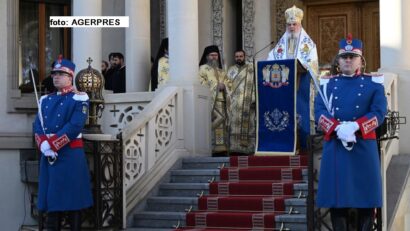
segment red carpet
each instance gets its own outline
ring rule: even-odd
[[[186,222],[188,227],[210,227],[233,228],[247,228],[251,227],[256,228],[274,228],[274,219],[275,213],[261,213],[239,212],[189,212],[186,217],[187,218]]]
[[[236,156],[230,157],[230,167],[243,167],[254,166],[252,167],[259,166],[266,166],[289,167],[298,167],[302,166],[307,167],[308,159],[307,155],[302,156],[298,155],[296,156],[263,156],[265,157],[257,156]]]
[[[285,209],[284,199],[289,197],[258,196],[231,196],[227,197],[211,196],[203,196],[198,199],[198,210],[219,211],[260,211],[279,212],[283,212]]]
[[[209,191],[210,194],[227,195],[273,195],[277,196],[288,195],[293,195],[293,183],[289,182],[290,183],[283,183],[261,182],[215,182],[211,183],[210,182]]]
[[[187,213],[186,218],[186,227],[180,228],[175,230],[206,231],[212,231],[257,230],[270,231],[275,229],[275,215],[286,212],[284,200],[295,196],[293,188],[294,184],[302,181],[302,169],[307,168],[307,156],[270,156],[266,157],[254,156],[232,156],[230,159],[230,167],[225,167],[220,170],[220,177],[221,181],[209,183],[209,195],[202,196],[198,200],[198,210]]]
[[[302,168],[291,168],[269,167],[247,167],[243,168],[233,167],[228,168],[224,168],[220,170],[220,175],[221,181],[277,181],[281,182],[292,181],[302,181]]]

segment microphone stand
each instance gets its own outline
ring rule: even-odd
[[[256,87],[256,64],[255,60],[256,56],[268,47],[269,47],[275,43],[275,41],[271,41],[271,42],[256,52],[252,57],[253,70],[254,74],[254,81]],[[255,100],[256,98],[256,90],[255,92]]]
[[[256,64],[255,60],[256,56],[268,47],[269,47],[275,43],[275,41],[271,41],[271,42],[259,50],[252,56],[253,72],[254,74],[253,79],[255,90],[255,101],[257,98],[257,93],[256,88],[257,80],[256,82],[257,78],[256,80],[257,77]]]
[[[255,60],[255,58],[257,55],[268,47],[274,44],[275,42],[276,41],[271,41],[271,42],[256,52],[252,57],[253,60]]]

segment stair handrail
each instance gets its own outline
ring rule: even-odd
[[[177,141],[183,139],[182,134],[178,131],[183,129],[182,108],[183,88],[172,86],[165,86],[155,92],[155,97],[138,112],[133,115],[128,124],[123,124],[121,132],[123,151],[123,228],[126,227],[128,213],[139,201],[144,194],[148,193],[150,187],[143,176],[156,168],[160,169],[165,159],[170,158],[173,149],[177,148]],[[139,184],[143,184],[144,189],[135,190]],[[139,104],[133,103],[134,107]]]
[[[175,144],[177,134],[176,130],[178,126],[177,111],[179,108],[178,101],[182,96],[182,89],[173,86],[164,87],[144,109],[141,113],[137,114],[129,124],[122,130],[124,165],[124,185],[125,191],[129,190],[142,176],[153,167],[155,163],[167,150],[165,147],[170,147]],[[165,123],[163,120],[169,120]]]
[[[122,135],[123,140],[127,139],[141,127],[144,125],[163,108],[173,99],[178,95],[182,93],[182,89],[178,87],[172,86],[168,86],[163,89],[159,93],[155,95],[154,99],[144,108],[143,112],[135,116],[134,120],[130,123],[128,127],[124,128]]]
[[[383,200],[383,207],[378,210],[377,218],[378,222],[376,226],[377,230],[387,230],[387,181],[387,170],[391,160],[393,156],[399,154],[398,151],[399,127],[393,131],[382,137],[378,137],[378,145],[380,153],[381,171],[382,176]],[[389,112],[385,119],[387,123],[396,112],[398,116],[398,78],[397,74],[389,73],[384,73],[384,87],[388,105],[388,110]],[[401,118],[396,118],[399,120]]]

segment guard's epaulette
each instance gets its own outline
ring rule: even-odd
[[[48,95],[44,95],[40,97],[39,102],[39,103],[43,102],[41,101],[48,97]]]
[[[72,93],[73,92],[75,94],[83,95],[84,94],[88,94],[86,92],[82,92],[77,90],[78,89],[73,89]]]
[[[364,73],[362,74],[366,77],[384,77],[384,74],[380,73]]]
[[[330,79],[334,78],[336,75],[325,75],[321,76],[319,80],[321,86],[322,85],[326,84],[328,83]]]
[[[57,94],[57,92],[52,92],[48,94],[46,94],[41,96],[40,101],[50,96],[58,95]]]
[[[338,75],[324,75],[319,78],[323,79],[331,79],[337,76]]]
[[[89,100],[88,94],[85,92],[81,92],[77,90],[74,90],[73,92],[74,94],[73,99],[77,101],[85,101]]]
[[[368,77],[372,77],[372,82],[379,83],[379,84],[383,84],[384,82],[384,75],[380,73],[364,73],[363,76]]]

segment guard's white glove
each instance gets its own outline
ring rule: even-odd
[[[53,158],[53,159],[57,157],[59,155],[57,153],[50,149],[44,152],[44,156]]]
[[[46,140],[42,142],[40,147],[40,151],[43,153],[44,153],[49,150],[51,150],[51,147],[48,141]]]
[[[355,133],[359,128],[359,126],[357,122],[343,122],[343,123],[337,126],[335,130],[339,139],[346,142],[356,142],[356,138]]]

